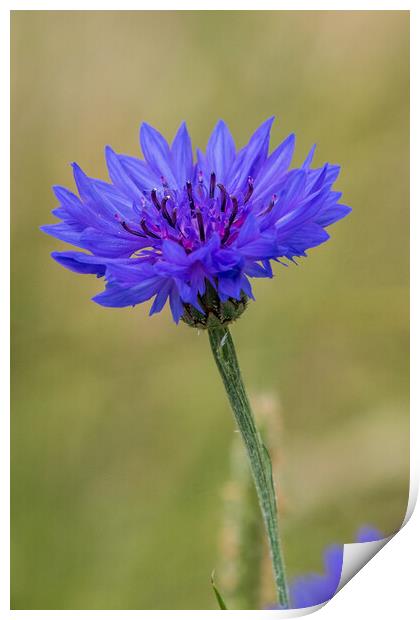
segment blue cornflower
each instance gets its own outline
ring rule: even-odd
[[[332,598],[336,592],[340,582],[343,562],[344,549],[343,545],[336,544],[327,547],[324,553],[324,574],[313,573],[298,577],[291,582],[290,588],[291,608],[302,608],[317,605],[325,602]],[[378,530],[370,526],[363,526],[358,531],[356,535],[356,542],[360,543],[378,541],[384,538],[383,534]]]
[[[205,154],[197,150],[197,160],[194,164],[191,142],[185,123],[181,124],[171,147],[157,130],[146,124],[141,126],[140,141],[145,160],[115,153],[109,146],[105,152],[111,183],[88,177],[77,164],[73,164],[74,176],[79,196],[62,187],[53,187],[60,205],[52,212],[63,222],[42,227],[45,232],[89,252],[68,251],[52,253],[55,260],[72,271],[106,277],[106,289],[92,299],[103,306],[115,307],[132,306],[153,298],[150,314],[159,312],[169,300],[174,320],[182,318],[190,324],[206,327],[212,318],[226,324],[242,312],[248,299],[253,298],[250,277],[272,277],[271,262],[305,256],[307,250],[324,242],[330,237],[324,228],[349,214],[350,208],[339,203],[341,194],[331,189],[341,169],[328,163],[319,168],[311,169],[314,146],[301,167],[290,169],[295,140],[293,133],[269,155],[271,117],[257,129],[245,147],[237,151],[229,130],[223,121],[218,122],[209,140]]]

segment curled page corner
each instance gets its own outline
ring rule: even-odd
[[[269,610],[267,618],[297,618],[309,615],[317,611],[326,605],[328,601],[309,607],[299,608],[285,609],[281,609]],[[262,612],[266,614],[266,611]]]
[[[411,473],[410,478],[410,484],[409,495],[405,517],[400,529],[402,529],[407,524],[411,517],[414,511],[418,497],[419,485],[419,476],[415,473],[415,468],[413,462],[410,469]]]
[[[343,562],[340,581],[334,596],[393,538],[403,529],[410,519],[413,513],[418,497],[418,481],[411,477],[410,482],[410,486],[406,512],[404,519],[400,527],[396,532],[389,536],[380,540],[368,542],[359,542],[344,544]]]
[[[275,617],[284,618],[302,617],[313,613],[326,605],[379,551],[405,527],[413,514],[417,499],[419,485],[415,476],[410,477],[410,488],[405,517],[398,529],[391,535],[381,538],[381,532],[372,526],[366,525],[361,527],[356,534],[357,542],[338,545],[337,543],[326,548],[324,555],[324,573],[314,573],[306,575],[299,585],[309,589],[305,592],[306,605],[311,599],[318,602],[314,605],[294,607],[290,609],[272,609],[269,613],[275,613]],[[324,599],[320,599],[319,593],[326,595]],[[327,593],[330,587],[329,597]]]
[[[338,592],[364,567],[393,537],[393,535],[377,541],[367,542],[360,542],[344,544],[343,562],[340,580],[338,587],[334,596]]]

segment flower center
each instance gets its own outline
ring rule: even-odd
[[[204,182],[203,173],[199,171],[195,185],[188,179],[183,190],[171,190],[163,177],[161,189],[154,188],[140,199],[140,204],[133,203],[133,212],[140,215],[138,222],[119,221],[125,231],[150,242],[150,246],[154,246],[161,240],[170,239],[179,243],[188,253],[202,245],[213,234],[219,235],[222,245],[227,246],[232,243],[239,233],[240,228],[245,220],[249,211],[248,203],[253,193],[253,181],[249,176],[245,192],[231,196],[222,183],[217,183],[216,174],[211,172],[207,187]]]

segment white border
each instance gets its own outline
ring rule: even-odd
[[[83,2],[79,0],[71,2],[53,2],[49,0],[41,2],[16,1],[8,3],[7,10],[95,10],[99,11],[106,10],[131,10],[135,11],[144,10],[154,11],[159,10],[245,10],[255,11],[266,10],[278,10],[293,11],[297,10],[308,11],[326,10],[335,11],[378,10],[382,11],[387,10],[402,11],[412,9],[412,3],[399,3],[390,0],[359,2],[324,1],[316,4],[306,1],[289,2],[270,0],[260,0],[258,4],[243,0],[232,0],[228,1],[216,0],[209,2],[203,0],[199,3],[191,1],[159,0],[152,2],[147,2],[140,0],[122,0],[118,3],[107,0],[101,2],[97,0]]]
[[[0,100],[1,112],[1,187],[3,198],[1,227],[3,259],[0,263],[2,292],[6,298],[1,305],[1,340],[0,377],[4,407],[1,418],[0,448],[2,461],[0,475],[2,480],[1,489],[4,496],[0,512],[0,613],[2,618],[20,616],[27,618],[121,618],[121,616],[141,618],[169,616],[174,618],[213,617],[219,611],[162,611],[156,610],[134,611],[9,611],[9,604],[9,530],[10,526],[9,513],[9,471],[9,419],[7,413],[10,404],[9,389],[9,298],[8,293],[9,271],[9,217],[7,207],[10,202],[10,164],[9,155],[10,129],[9,103],[10,95],[10,65],[9,10],[236,10],[241,9],[256,10],[250,2],[229,2],[217,0],[202,3],[158,1],[151,3],[123,0],[117,4],[109,2],[82,2],[75,0],[71,3],[38,2],[13,2],[1,9],[0,36],[2,51],[0,58],[4,87]],[[319,618],[347,620],[362,612],[362,617],[383,619],[399,617],[410,618],[417,605],[417,585],[420,519],[418,508],[406,522],[403,530],[351,580],[351,585],[343,588],[330,602],[317,612]],[[418,78],[414,60],[420,57],[420,44],[419,11],[404,3],[388,2],[323,2],[316,6],[308,2],[287,3],[259,1],[258,10],[411,10],[411,109],[415,111],[411,116],[411,202],[414,206],[411,215],[411,269],[418,274],[418,242],[420,238],[418,177],[419,165],[418,151],[420,102],[418,92]],[[418,382],[412,381],[411,456],[410,500],[407,516],[413,511],[418,492],[419,472],[419,447],[420,427],[417,416],[420,409]],[[268,611],[229,611],[230,616],[253,618],[296,617],[303,614],[299,609],[294,612]],[[413,378],[418,370],[419,340],[418,322],[413,321],[411,331],[411,370]],[[411,299],[411,316],[419,317],[419,287],[412,276]]]
[[[10,430],[10,372],[9,361],[10,339],[10,306],[9,302],[10,262],[10,240],[9,236],[10,224],[10,211],[8,207],[10,203],[10,160],[9,155],[10,133],[10,86],[9,53],[10,46],[8,15],[6,20],[6,12],[2,9],[0,27],[0,40],[2,49],[0,54],[1,72],[4,90],[0,100],[1,112],[0,119],[1,149],[0,184],[3,206],[0,247],[3,254],[0,261],[0,273],[1,291],[4,296],[0,305],[1,318],[0,323],[0,336],[1,348],[0,363],[1,401],[4,405],[1,412],[0,451],[2,460],[0,464],[1,490],[4,494],[0,509],[0,587],[0,611],[9,606],[9,590],[10,518],[9,508],[10,486],[9,482],[10,462],[10,448],[9,444]]]

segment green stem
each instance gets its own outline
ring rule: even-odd
[[[272,476],[271,460],[268,452],[262,441],[256,426],[241,376],[233,341],[228,328],[221,326],[208,329],[210,343],[215,360],[224,384],[233,412],[247,451],[253,477],[268,538],[278,599],[281,606],[285,608],[289,608],[288,592],[283,558],[280,545],[278,528],[276,499]]]

